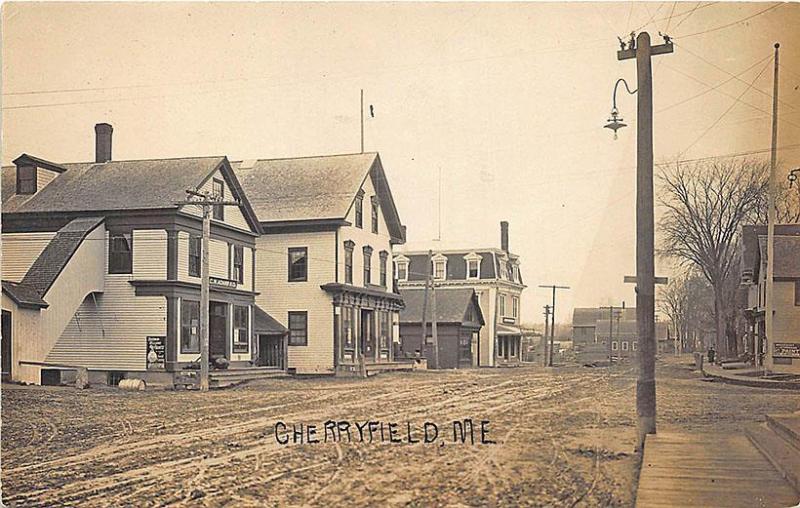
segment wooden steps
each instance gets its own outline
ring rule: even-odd
[[[770,463],[796,491],[800,492],[800,414],[784,414],[782,415],[767,415],[765,424],[754,424],[745,428],[745,433],[752,443]]]
[[[242,368],[219,370],[212,370],[210,373],[210,387],[215,388],[220,388],[232,386],[255,380],[285,377],[288,375],[278,367],[249,367],[247,368]]]

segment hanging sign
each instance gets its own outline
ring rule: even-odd
[[[213,277],[209,277],[209,283],[212,285],[221,287],[236,288],[237,286],[236,280]]]

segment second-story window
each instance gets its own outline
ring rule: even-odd
[[[306,247],[300,247],[298,248],[289,248],[288,253],[288,282],[294,282],[307,281],[308,262],[307,249]]]
[[[353,284],[353,253],[355,245],[353,241],[349,240],[344,243],[344,276],[346,284]]]
[[[232,272],[233,278],[237,283],[242,284],[244,283],[244,253],[243,246],[235,245],[233,249]]]
[[[221,200],[225,200],[224,183],[222,180],[214,179],[212,183],[212,192],[215,197]],[[213,208],[212,215],[213,219],[223,221],[224,219],[224,205],[214,205]]]
[[[376,234],[379,232],[378,227],[378,216],[379,218],[378,209],[378,201],[376,196],[373,196],[371,200],[371,231]]]
[[[359,228],[363,228],[363,195],[364,194],[360,193],[356,196],[354,205],[355,209],[355,226]]]
[[[380,251],[380,285],[383,287],[387,287],[387,267],[388,251]]]
[[[126,232],[124,233],[110,233],[109,238],[109,244],[108,273],[113,274],[128,274],[132,273],[132,255],[133,241],[132,232]]]
[[[499,307],[499,314],[501,317],[506,315],[505,312],[505,295],[499,295],[498,299],[499,301],[498,305]]]
[[[364,260],[363,272],[364,286],[371,284],[371,257],[373,249],[369,246],[365,246],[363,249],[363,262]]]
[[[201,277],[201,260],[202,238],[197,236],[189,236],[189,242],[188,265],[189,276],[197,277]]]
[[[512,296],[512,317],[516,318],[518,317],[519,309],[519,298],[515,296]]]

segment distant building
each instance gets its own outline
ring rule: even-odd
[[[428,250],[397,253],[394,258],[399,288],[404,289],[423,288],[426,277],[431,273],[437,288],[457,287],[474,289],[486,324],[480,331],[476,365],[488,367],[512,365],[519,365],[521,352],[521,332],[519,326],[521,319],[520,295],[525,288],[521,275],[519,257],[509,251],[507,222],[501,222],[501,248],[484,248],[449,250],[434,250],[430,265],[427,265]]]
[[[610,309],[594,308],[575,308],[573,314],[573,344],[577,350],[587,349],[591,347],[593,351],[608,351],[609,339],[611,343],[611,355],[616,358],[630,358],[636,356],[640,349],[635,308],[628,308],[617,310],[609,322]],[[664,344],[669,337],[668,326],[666,322],[655,322],[656,347],[659,352],[664,350]],[[590,324],[589,319],[594,316],[598,317]]]
[[[748,324],[745,342],[747,351],[754,352],[769,371],[800,374],[800,224],[775,225],[774,250],[774,269],[773,338],[767,337],[765,318],[766,299],[767,241],[767,226],[744,226],[742,232],[741,260],[741,282],[747,291],[747,302],[744,314]]]
[[[583,345],[596,343],[596,330],[598,320],[605,319],[605,326],[607,331],[608,323],[609,310],[598,308],[575,308],[573,311],[572,327],[573,331],[573,344],[576,349],[580,349]],[[622,321],[636,321],[636,315],[635,308],[627,308],[618,310],[615,316],[615,322],[617,317]]]
[[[453,369],[477,366],[477,350],[480,331],[485,322],[474,290],[470,288],[443,288],[435,290],[438,349],[438,354],[434,352],[432,332],[432,305],[430,291],[426,303],[423,289],[402,289],[401,294],[406,307],[400,312],[400,352],[403,357],[416,357],[422,354],[427,360],[429,368]],[[425,345],[421,350],[423,306],[426,310],[425,315],[427,326]]]

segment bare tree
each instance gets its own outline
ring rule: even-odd
[[[708,282],[692,268],[670,278],[668,285],[660,289],[657,303],[659,311],[669,320],[683,351],[693,351],[697,345],[698,339],[706,329],[713,329],[714,323],[712,308],[713,304],[713,293]]]
[[[755,159],[719,159],[690,163],[676,163],[662,167],[659,176],[659,203],[665,210],[659,221],[661,237],[660,254],[674,258],[684,266],[697,268],[712,287],[714,296],[715,344],[721,355],[736,354],[737,343],[728,339],[726,316],[730,316],[735,300],[726,293],[726,283],[736,266],[740,227],[756,219],[767,188],[766,174],[767,162]]]

